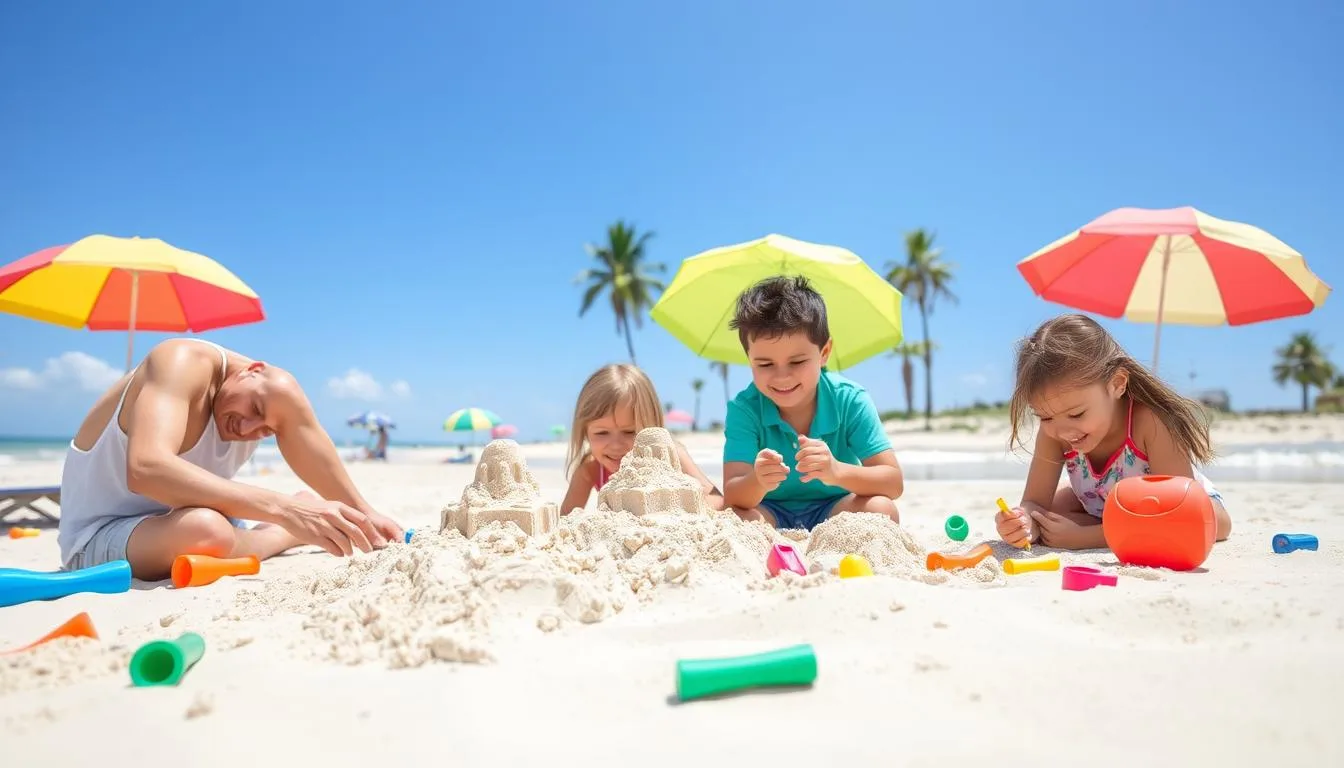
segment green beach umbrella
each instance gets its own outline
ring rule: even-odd
[[[901,293],[852,251],[835,246],[810,243],[774,233],[753,241],[712,249],[684,260],[674,278],[650,312],[652,319],[703,359],[743,365],[749,364],[736,332],[728,327],[739,294],[761,279],[780,275],[805,275],[826,302],[829,327],[833,342],[828,368],[842,370],[895,347],[902,341]]]
[[[496,414],[488,410],[472,407],[458,410],[451,414],[444,422],[444,430],[449,431],[472,431],[489,429],[501,423],[502,419]]]

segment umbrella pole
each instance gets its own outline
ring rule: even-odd
[[[1165,294],[1171,250],[1171,236],[1166,234],[1163,250],[1162,268],[1156,322],[1152,368],[1154,375],[1158,371],[1161,331],[1164,312]]]
[[[138,311],[138,271],[130,270],[131,280],[130,309],[128,328],[128,343],[126,361],[126,372],[130,372],[132,368],[133,354],[133,348],[136,319]]]

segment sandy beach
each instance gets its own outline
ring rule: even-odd
[[[261,574],[188,589],[137,583],[129,594],[76,596],[0,609],[0,648],[24,646],[80,611],[89,611],[102,639],[60,641],[0,659],[0,718],[7,766],[68,765],[93,748],[104,765],[141,765],[175,758],[203,766],[280,765],[318,756],[328,765],[357,765],[432,758],[454,765],[570,765],[617,758],[650,766],[862,759],[918,767],[994,758],[1043,765],[1126,765],[1142,759],[1157,765],[1337,764],[1344,759],[1344,740],[1334,722],[1334,682],[1344,670],[1344,527],[1340,484],[1230,483],[1222,487],[1235,529],[1197,572],[1119,567],[1108,552],[1063,553],[1063,563],[1093,563],[1119,575],[1117,587],[1067,593],[1057,573],[1003,574],[1003,545],[977,568],[952,574],[925,570],[925,551],[958,551],[992,537],[993,499],[1018,494],[1019,484],[999,481],[913,482],[906,487],[901,528],[869,516],[843,515],[794,545],[823,568],[847,548],[873,560],[876,577],[844,580],[826,572],[769,579],[758,556],[779,535],[724,515],[638,519],[589,509],[565,519],[556,533],[529,540],[514,529],[490,528],[471,540],[437,532],[442,506],[459,497],[475,468],[437,463],[449,451],[420,451],[404,462],[351,464],[356,481],[382,510],[422,532],[414,541],[344,561],[307,549],[265,562]],[[820,672],[812,688],[676,703],[673,670],[678,659],[756,652],[797,643],[813,644]],[[138,644],[192,630],[206,637],[206,655],[176,688],[131,688],[125,664]],[[33,539],[0,539],[0,565],[53,570],[59,560],[54,529]],[[558,501],[564,490],[559,444],[522,446],[545,498]],[[0,466],[0,485],[49,482],[59,477],[58,461]],[[1321,550],[1274,555],[1269,538],[1282,531],[1315,533]],[[242,479],[286,492],[301,487],[284,467]],[[942,522],[956,512],[972,521],[967,542],[948,541]],[[719,438],[697,434],[686,441],[695,455],[713,454]],[[911,433],[893,439],[926,444],[952,438]],[[955,438],[990,446],[985,435]]]

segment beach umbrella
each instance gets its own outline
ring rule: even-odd
[[[380,427],[387,428],[395,428],[395,424],[391,417],[380,412],[370,410],[351,416],[347,421],[348,426],[358,426],[369,429],[376,429]]]
[[[1017,268],[1037,295],[1048,301],[1103,316],[1156,324],[1152,368],[1157,369],[1163,323],[1203,326],[1240,325],[1305,314],[1322,305],[1331,289],[1309,270],[1302,255],[1263,230],[1250,225],[1216,218],[1190,206],[1168,209],[1121,208],[1109,212],[1018,262]]]
[[[456,410],[445,420],[444,429],[448,431],[472,431],[489,429],[501,423],[501,419],[496,413],[480,408],[471,407]]]
[[[509,424],[501,424],[491,429],[491,435],[492,439],[500,439],[511,438],[517,435],[519,430],[516,426]]]
[[[259,297],[233,273],[208,257],[172,246],[159,239],[92,235],[70,244],[47,248],[0,268],[0,311],[67,327],[128,332],[126,369],[131,369],[135,331],[196,332],[260,321],[265,318]]]
[[[699,356],[714,361],[744,365],[749,364],[736,332],[728,327],[739,294],[761,279],[778,275],[803,275],[825,299],[833,345],[828,367],[839,371],[898,345],[902,338],[901,293],[854,253],[841,247],[811,243],[772,233],[758,240],[712,249],[683,260],[674,279],[651,310],[651,318]]]
[[[692,424],[694,420],[692,415],[682,410],[674,409],[667,412],[664,417],[666,422],[678,424]]]
[[[553,425],[550,429],[551,434],[556,437],[562,436],[566,433],[567,429],[564,425]]]

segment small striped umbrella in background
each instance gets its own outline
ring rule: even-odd
[[[132,368],[135,331],[196,332],[261,321],[265,316],[258,295],[229,270],[208,257],[172,246],[161,240],[91,235],[72,244],[49,247],[0,268],[0,311],[66,327],[96,330],[128,331],[126,371]]]
[[[491,429],[491,439],[505,439],[515,437],[519,431],[516,426],[509,424],[501,424]]]
[[[347,425],[353,427],[357,426],[372,430],[380,427],[389,428],[395,428],[395,424],[391,417],[380,412],[370,410],[351,416],[347,421]]]
[[[1035,294],[1048,301],[1108,317],[1156,324],[1152,369],[1157,370],[1162,324],[1171,323],[1199,326],[1240,325],[1306,314],[1322,305],[1331,288],[1309,270],[1303,256],[1267,232],[1247,224],[1216,218],[1191,207],[1168,209],[1121,208],[1109,212],[1020,261],[1016,266]]]
[[[664,418],[666,423],[670,425],[692,426],[694,422],[693,416],[685,411],[677,409],[674,409],[667,412]]]
[[[444,421],[444,430],[451,432],[474,432],[478,430],[488,430],[500,424],[502,420],[496,413],[480,408],[470,407],[455,411]]]
[[[556,424],[551,427],[550,430],[552,436],[558,439],[563,437],[566,433],[567,429],[564,425]]]

